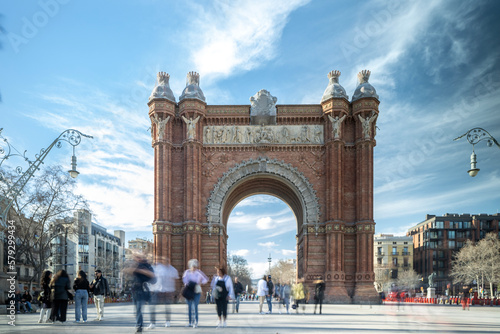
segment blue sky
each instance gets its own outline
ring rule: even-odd
[[[499,2],[495,1],[313,1],[299,0],[277,1],[100,1],[43,0],[7,2],[0,10],[0,22],[6,32],[0,39],[3,45],[0,55],[0,127],[11,142],[33,156],[67,128],[74,128],[94,136],[94,140],[84,140],[77,148],[79,177],[78,190],[90,200],[96,222],[110,229],[126,229],[128,238],[143,237],[152,238],[150,225],[153,218],[153,158],[146,104],[159,71],[170,73],[170,85],[178,100],[184,86],[187,71],[199,71],[201,86],[208,104],[249,104],[249,97],[264,88],[278,98],[278,104],[319,103],[328,82],[327,73],[334,69],[342,71],[340,81],[350,98],[357,84],[355,75],[364,68],[372,71],[370,82],[376,88],[381,101],[375,152],[375,208],[376,232],[401,234],[428,214],[459,213],[497,213],[500,209],[500,150],[481,143],[475,147],[481,172],[474,179],[467,175],[472,146],[464,139],[454,143],[454,138],[477,126],[487,129],[495,138],[500,139],[500,42]],[[276,199],[257,196],[242,201],[232,212],[229,227],[229,251],[245,255],[257,275],[265,266],[270,252],[273,260],[294,256],[296,222],[287,205]],[[48,156],[48,162],[70,167],[71,148],[67,145]]]

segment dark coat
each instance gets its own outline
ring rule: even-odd
[[[67,291],[71,289],[70,281],[68,277],[60,277],[53,283],[51,283],[51,288],[54,292],[53,296],[53,300],[68,300],[68,295]]]

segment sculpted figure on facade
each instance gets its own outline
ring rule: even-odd
[[[365,118],[364,118],[360,115],[358,115],[358,117],[361,122],[363,130],[364,139],[370,139],[372,135],[372,123],[376,120],[377,116],[377,114],[372,110],[371,114]]]
[[[163,140],[165,131],[165,127],[168,122],[170,118],[170,116],[169,116],[164,119],[163,120],[159,118],[157,114],[153,114],[155,115],[152,118],[153,122],[156,124],[158,133],[157,140]]]
[[[187,138],[190,139],[194,139],[196,131],[196,124],[198,121],[200,117],[200,116],[193,120],[192,118],[188,119],[186,117],[182,116],[181,116],[184,121],[187,125]]]
[[[346,117],[346,115],[343,116],[339,118],[339,116],[332,117],[331,115],[328,115],[332,125],[332,132],[335,140],[339,138],[341,129],[340,129],[343,122]]]

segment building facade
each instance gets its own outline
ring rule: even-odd
[[[398,278],[398,272],[406,270],[413,269],[413,238],[408,236],[395,236],[391,234],[380,234],[374,236],[374,256],[375,270],[382,270],[384,275],[389,280]]]
[[[297,278],[302,278],[311,290],[316,279],[324,279],[326,283],[325,298],[327,302],[348,303],[374,302],[379,299],[373,285],[375,275],[373,268],[373,236],[375,229],[373,214],[373,157],[379,101],[375,90],[368,81],[371,72],[362,70],[358,75],[359,84],[350,100],[339,81],[340,72],[334,70],[328,74],[329,82],[319,104],[307,105],[277,105],[277,99],[268,90],[262,90],[250,97],[250,105],[208,105],[199,84],[199,75],[194,72],[188,73],[186,86],[177,103],[169,84],[169,75],[161,72],[148,102],[154,160],[154,253],[156,257],[167,257],[179,271],[186,269],[188,260],[194,258],[199,259],[203,271],[209,275],[215,274],[214,266],[227,265],[227,222],[232,209],[244,198],[257,194],[267,194],[275,196],[287,203],[295,214],[297,225]]]
[[[141,238],[137,238],[134,240],[129,240],[128,243],[128,249],[132,252],[140,252],[144,254],[147,254],[152,255],[153,253],[154,246],[152,241],[146,240]]]
[[[49,267],[54,273],[61,269],[65,269],[69,274],[71,279],[75,278],[79,269],[84,271],[88,274],[89,281],[93,279],[95,270],[100,269],[108,282],[111,292],[120,293],[123,288],[123,275],[121,272],[125,259],[125,232],[122,230],[115,230],[114,234],[108,233],[106,228],[92,222],[92,214],[88,211],[83,209],[75,211],[74,218],[70,224],[66,224],[56,223],[55,231],[58,235],[54,238],[53,247],[53,255],[49,262]]]
[[[499,224],[500,214],[458,214],[448,213],[441,216],[431,215],[427,215],[425,220],[408,230],[407,235],[413,238],[414,250],[414,269],[426,279],[430,274],[435,273],[436,277],[434,283],[437,293],[445,294],[447,290],[453,288],[452,280],[449,276],[454,253],[460,250],[465,244],[469,240],[476,242],[483,238],[487,233],[494,232],[499,236]],[[454,291],[448,291],[450,294]]]

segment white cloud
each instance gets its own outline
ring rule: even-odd
[[[249,250],[247,249],[242,249],[234,251],[233,251],[230,253],[235,255],[244,257],[248,255],[249,254]]]
[[[269,266],[268,262],[248,262],[248,265],[250,269],[252,274],[252,278],[262,278],[264,274],[266,274],[269,268]]]
[[[265,248],[269,250],[271,250],[273,248],[278,246],[279,245],[272,241],[268,242],[262,243],[258,243],[258,246]]]
[[[283,255],[288,257],[289,256],[294,256],[296,255],[296,251],[294,250],[288,250],[284,249],[282,250],[281,251],[281,252]]]
[[[194,8],[200,15],[191,15],[192,27],[199,28],[192,32],[189,39],[193,44],[193,50],[192,59],[196,67],[202,75],[226,76],[239,71],[247,71],[257,67],[262,63],[275,57],[276,46],[291,12],[309,2],[309,0],[282,0],[276,1],[254,0],[226,1],[216,1],[212,9],[207,6]]]
[[[262,230],[268,230],[273,228],[273,219],[270,217],[264,217],[259,219],[258,218],[256,225],[257,229]]]

